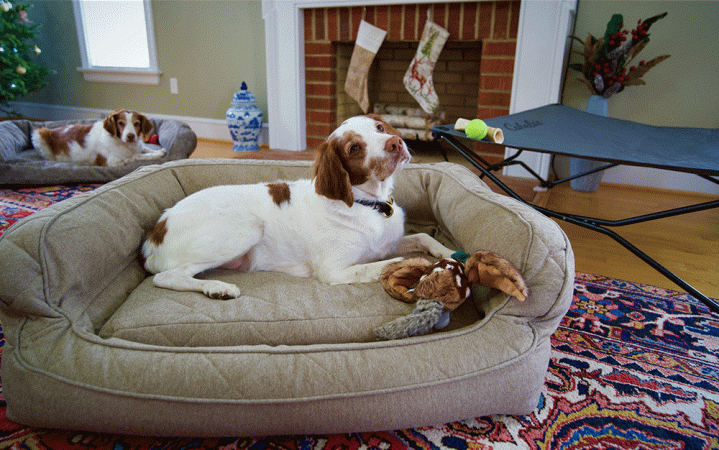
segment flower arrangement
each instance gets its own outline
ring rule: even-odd
[[[643,21],[639,20],[637,27],[631,31],[631,38],[629,38],[630,31],[624,30],[624,22],[622,14],[614,14],[608,24],[604,36],[598,39],[589,34],[585,42],[573,35],[572,37],[583,45],[583,52],[573,51],[584,56],[584,64],[577,63],[569,64],[570,68],[580,71],[584,75],[581,79],[593,95],[600,95],[607,99],[616,93],[620,92],[627,86],[646,84],[642,77],[653,67],[667,59],[671,55],[661,55],[647,62],[643,61],[626,69],[649,42],[649,30],[650,26],[667,15],[666,11],[665,13],[651,17]]]

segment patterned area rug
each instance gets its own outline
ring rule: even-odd
[[[4,400],[0,396],[0,448],[25,449],[99,449],[103,450],[146,449],[319,449],[570,449],[574,450],[621,449],[719,449],[719,317],[710,313],[707,307],[680,292],[593,275],[577,274],[572,307],[551,339],[553,350],[542,396],[534,413],[524,416],[486,416],[440,425],[393,431],[339,435],[321,435],[242,438],[152,438],[31,428],[13,423],[6,418]],[[25,191],[18,200],[1,200],[0,222],[4,228],[9,210],[37,211],[41,202],[50,203],[93,188],[86,186],[76,190],[64,188],[64,193]],[[0,332],[0,355],[4,340]],[[29,199],[44,197],[39,203]],[[0,195],[6,196],[8,191],[0,190]]]
[[[86,184],[88,185],[64,186],[36,187],[15,189],[0,189],[0,235],[2,235],[6,229],[21,219],[30,215],[54,203],[94,189],[100,185],[95,184]]]

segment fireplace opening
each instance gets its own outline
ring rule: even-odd
[[[443,114],[445,123],[453,123],[458,118],[474,118],[477,113],[477,100],[479,93],[479,75],[481,51],[481,41],[476,42],[447,42],[436,64],[432,78],[435,90],[440,100],[440,110]],[[387,105],[403,108],[419,108],[418,104],[406,89],[403,80],[408,67],[416,52],[419,41],[410,42],[384,42],[371,65],[368,77],[368,94],[370,102],[370,112],[374,111],[376,105]],[[337,81],[336,86],[337,108],[336,126],[347,118],[364,113],[357,102],[345,92],[344,87],[350,59],[354,47],[354,43],[338,43],[336,47]]]
[[[446,43],[435,66],[432,81],[440,102],[439,110],[430,117],[421,109],[404,85],[404,77],[408,67],[417,50],[420,41],[408,41],[404,42],[384,42],[370,67],[368,78],[368,95],[370,103],[369,111],[385,117],[399,131],[412,150],[424,152],[446,151],[437,143],[432,142],[431,127],[437,124],[453,123],[459,118],[474,118],[477,113],[477,100],[479,92],[479,74],[481,55],[481,41],[465,42],[450,42]],[[337,105],[335,126],[339,126],[344,120],[350,117],[363,114],[361,107],[351,96],[346,93],[344,88],[351,57],[354,47],[354,43],[337,43],[335,47],[337,76],[336,91]]]

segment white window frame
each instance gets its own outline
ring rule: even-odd
[[[133,84],[152,85],[159,85],[162,73],[159,69],[154,34],[154,25],[150,0],[143,0],[147,35],[147,41],[150,63],[150,67],[146,69],[142,68],[111,67],[91,66],[87,53],[80,0],[72,0],[81,58],[82,66],[76,69],[82,72],[85,80],[91,82],[99,82]]]

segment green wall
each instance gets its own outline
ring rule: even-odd
[[[596,37],[603,35],[607,23],[614,13],[624,15],[625,28],[631,31],[640,19],[645,19],[667,11],[669,15],[650,27],[650,43],[639,55],[638,60],[648,60],[664,54],[671,54],[670,58],[650,70],[644,77],[646,85],[628,87],[622,92],[611,97],[609,107],[610,116],[658,126],[679,126],[715,128],[719,127],[719,51],[716,46],[719,41],[719,1],[638,1],[579,0],[575,35],[584,40],[589,32]],[[578,71],[568,70],[562,103],[584,110],[590,92],[578,79],[580,75]],[[582,62],[580,55],[572,55],[572,62]],[[573,48],[580,50],[582,46],[577,43]]]
[[[43,90],[23,98],[22,101],[101,109],[129,108],[151,113],[206,118],[223,119],[233,93],[239,89],[243,80],[254,94],[266,120],[267,116],[264,28],[260,1],[228,0],[224,1],[172,0],[152,0],[159,67],[163,74],[159,86],[149,86],[87,82],[76,69],[81,65],[72,5],[69,0],[33,1],[34,7],[30,13],[30,19],[43,25],[39,38],[43,61],[58,72]],[[178,95],[170,93],[170,78],[178,78]]]
[[[43,91],[24,97],[22,101],[104,109],[126,107],[159,114],[222,119],[232,96],[243,80],[247,82],[267,120],[267,95],[263,24],[260,0],[156,0],[152,2],[159,62],[163,75],[159,87],[85,82],[77,69],[80,63],[72,6],[69,0],[35,1],[30,18],[44,26],[41,35],[42,58],[58,72]],[[651,28],[651,42],[641,55],[644,60],[667,53],[673,56],[645,75],[647,86],[634,86],[613,97],[610,103],[610,115],[650,124],[707,127],[719,127],[719,52],[716,48],[719,37],[719,1],[580,0],[575,33],[583,38],[590,32],[596,36],[603,33],[607,22],[613,13],[623,13],[627,27],[633,28],[637,21],[665,11],[670,13]],[[568,70],[562,103],[581,109],[585,107],[589,91],[577,80],[578,72]],[[170,94],[169,81],[171,77],[178,78],[179,95]]]

